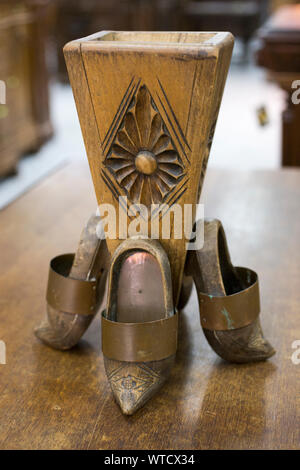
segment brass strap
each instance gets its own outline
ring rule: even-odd
[[[218,297],[203,293],[199,293],[200,308],[201,324],[203,328],[211,330],[230,330],[244,327],[252,323],[258,317],[260,310],[259,285],[257,274],[252,270],[245,268],[236,268],[238,275],[246,287],[246,288],[235,294]]]
[[[151,322],[135,323],[123,323],[111,321],[104,317],[105,311],[102,317],[102,347],[103,353],[107,358],[119,361],[132,362],[146,362],[162,360],[176,353],[177,347],[178,313],[168,318]]]
[[[74,254],[66,254],[55,257],[50,263],[48,283],[47,294],[46,298],[49,305],[55,309],[72,314],[89,315],[94,314],[97,304],[97,280],[79,280],[68,277],[74,258]]]

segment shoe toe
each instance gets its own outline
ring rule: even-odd
[[[123,414],[132,415],[143,406],[153,397],[166,381],[170,373],[174,360],[174,355],[169,358],[149,363],[132,363],[115,361],[104,357],[105,370],[115,399],[121,409]]]
[[[233,330],[221,331],[216,331],[203,329],[206,337],[209,343],[216,353],[222,358],[227,361],[235,363],[243,363],[263,361],[273,356],[276,352],[270,343],[265,338],[258,318],[255,322],[245,327]]]

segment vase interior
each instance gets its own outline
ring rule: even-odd
[[[178,44],[205,43],[215,37],[217,33],[211,32],[159,32],[161,31],[153,32],[131,32],[122,31],[118,32],[112,31],[114,32],[108,32],[101,36],[96,39],[99,41],[120,42],[140,44],[151,43],[163,43]]]

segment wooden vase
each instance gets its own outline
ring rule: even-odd
[[[120,196],[127,197],[129,209],[124,217],[128,225],[134,217],[130,211],[130,205],[143,203],[154,217],[151,204],[165,204],[170,210],[175,203],[181,205],[192,204],[194,209],[199,198],[233,47],[233,36],[229,33],[189,32],[102,32],[69,43],[63,48],[74,95],[92,176],[98,203],[109,203],[115,206],[119,221],[119,212],[125,209],[117,203]],[[170,239],[159,239],[168,255],[171,265],[175,305],[178,300],[185,262],[187,239],[176,239],[172,229]],[[117,239],[107,239],[108,249],[112,255],[121,240],[120,232],[125,230],[117,224]],[[158,214],[160,224],[169,211]]]

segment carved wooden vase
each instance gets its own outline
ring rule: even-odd
[[[125,219],[128,225],[134,218],[136,213],[130,210],[130,205],[142,203],[149,209],[149,218],[159,217],[159,225],[175,203],[183,208],[184,204],[196,204],[199,198],[233,46],[233,36],[229,33],[101,32],[83,39],[73,41],[65,46],[64,52],[75,99],[98,203],[109,203],[115,206],[117,213],[117,239],[107,239],[108,249],[112,255],[120,241],[119,231],[125,228],[118,225],[119,212],[127,209],[118,203],[120,195],[127,198],[129,208],[126,212]],[[173,283],[174,303],[178,301],[186,254],[186,238],[176,239],[172,229],[170,239],[159,239],[170,259]],[[153,204],[164,205],[167,209],[156,213]]]

